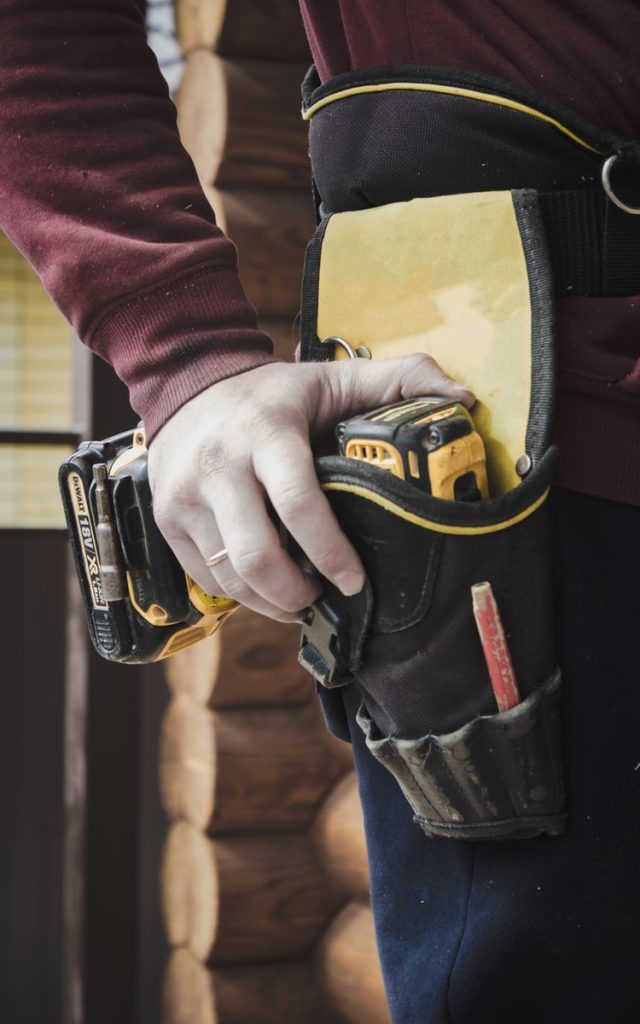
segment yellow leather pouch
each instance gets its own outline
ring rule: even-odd
[[[323,339],[338,335],[355,351],[364,346],[376,360],[420,351],[432,355],[451,377],[473,389],[479,400],[472,414],[486,445],[491,495],[495,497],[514,489],[549,445],[553,386],[552,301],[550,276],[535,192],[527,190],[447,195],[334,214],[321,223],[310,244],[305,267],[302,327],[302,359],[344,358],[345,350],[340,345],[322,344]]]

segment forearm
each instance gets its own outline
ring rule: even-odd
[[[0,7],[0,129],[3,141],[0,157],[0,223],[42,278],[48,291],[84,341],[113,365],[130,389],[131,400],[152,433],[189,398],[213,382],[271,360],[269,339],[256,329],[255,315],[238,282],[234,245],[218,229],[189,157],[179,143],[175,112],[133,0],[2,0]]]

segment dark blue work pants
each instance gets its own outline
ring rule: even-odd
[[[369,755],[353,718],[359,697],[353,686],[345,691],[366,824],[377,936],[394,1024],[637,1024],[640,1013],[640,509],[558,490],[553,496],[554,547],[556,563],[559,658],[563,673],[567,797],[570,814],[567,830],[561,837],[478,843],[426,837],[412,821],[412,812],[390,774]]]

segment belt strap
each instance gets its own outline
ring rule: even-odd
[[[547,238],[557,294],[561,296],[621,296],[640,292],[640,219],[618,209],[599,189],[540,193],[540,207]]]

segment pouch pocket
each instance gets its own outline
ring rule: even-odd
[[[560,744],[559,706],[561,675],[557,672],[516,707],[501,713],[477,718],[451,733],[440,734],[430,733],[420,739],[406,740],[381,736],[364,703],[356,718],[365,735],[368,749],[395,777],[414,812],[416,820],[426,833],[441,837],[475,839],[526,838],[543,833],[554,835],[563,831],[565,819],[562,769],[559,756]]]
[[[554,453],[551,449],[520,487],[492,501],[472,503],[437,500],[388,473],[357,461],[333,457],[317,460],[318,477],[339,521],[363,560],[372,593],[372,613],[357,663],[350,666],[364,697],[358,720],[372,754],[394,774],[424,830],[431,834],[475,838],[512,837],[561,832],[564,810],[558,719],[560,676],[555,665],[547,497]],[[520,703],[499,714],[473,612],[471,586],[489,581],[501,614],[519,688]]]

